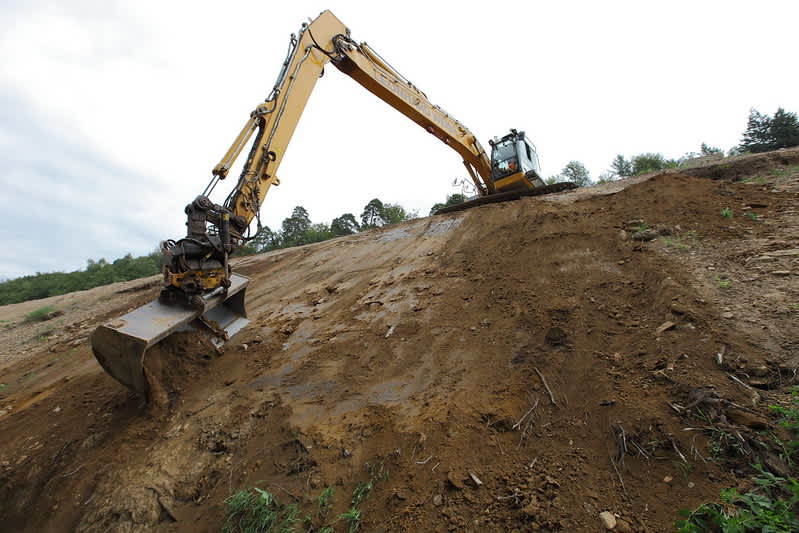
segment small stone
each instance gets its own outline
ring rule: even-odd
[[[722,317],[726,319],[732,319],[734,316],[735,315],[731,312],[726,312],[722,314]]]
[[[56,406],[58,407],[54,408],[52,412],[55,413],[59,413],[61,410],[60,406]]]
[[[463,477],[461,474],[451,469],[448,473],[447,478],[448,482],[455,488],[461,490],[464,488]]]
[[[599,517],[603,525],[607,530],[611,530],[615,528],[617,524],[617,520],[613,514],[607,511],[604,511],[599,514]]]
[[[243,351],[247,351],[248,347],[249,347],[247,343],[242,343],[241,347]]]
[[[656,329],[656,334],[660,334],[664,332],[672,329],[675,327],[675,323],[670,321],[667,321],[662,324]]]
[[[695,484],[692,482],[690,482],[686,485],[688,485],[688,488],[694,488]]]
[[[783,277],[784,276],[788,276],[790,275],[790,271],[781,270],[771,271],[771,275]]]
[[[614,530],[619,532],[622,533],[632,533],[632,528],[629,523],[628,524],[625,520],[619,519],[618,519]]]
[[[669,484],[673,481],[673,477],[668,475],[663,478],[663,482],[667,484]]]
[[[477,475],[472,472],[468,472],[471,479],[475,484],[478,487],[484,484],[483,483]]]
[[[433,504],[438,507],[442,505],[443,501],[443,499],[442,495],[438,494],[433,497]]]

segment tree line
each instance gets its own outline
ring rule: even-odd
[[[779,107],[773,116],[763,114],[754,109],[751,110],[741,142],[726,153],[727,156],[749,153],[758,153],[790,147],[799,146],[799,120],[796,113],[788,112]],[[599,175],[595,183],[604,183],[622,178],[650,172],[679,167],[696,158],[715,155],[725,156],[723,149],[702,143],[699,152],[690,152],[677,159],[668,159],[662,153],[650,152],[635,155],[628,159],[619,153],[611,162],[609,170]],[[587,168],[580,161],[572,160],[559,173],[544,179],[547,184],[570,180],[580,186],[586,186],[594,183]]]
[[[366,204],[359,218],[351,213],[345,213],[333,219],[330,224],[312,222],[307,210],[298,205],[276,231],[265,226],[235,254],[246,255],[322,241],[408,220],[417,217],[416,212],[409,212],[397,204],[385,203],[376,198]],[[160,273],[162,266],[162,254],[158,251],[136,258],[129,254],[110,263],[104,259],[88,261],[85,269],[71,272],[40,273],[0,282],[0,305],[43,298],[121,281],[126,281]],[[752,109],[740,144],[730,149],[726,155],[762,152],[799,145],[799,121],[796,114],[779,108],[772,117]],[[668,159],[662,153],[652,152],[641,153],[628,158],[620,154],[611,161],[609,170],[599,175],[597,182],[602,183],[639,174],[679,167],[691,159],[702,156],[725,155],[722,149],[702,143],[699,152],[691,152],[678,159]],[[587,169],[580,161],[572,160],[557,174],[545,179],[547,183],[570,181],[582,187],[594,183]],[[463,202],[467,198],[462,194],[452,194],[442,203],[435,204],[429,214],[441,208]]]
[[[160,272],[162,256],[160,252],[153,253],[135,258],[130,253],[110,263],[103,259],[96,260],[89,259],[85,269],[71,272],[61,272],[41,273],[25,276],[0,283],[0,305],[4,305],[54,296],[71,292],[90,289],[99,286],[121,281],[127,281],[152,275]]]
[[[399,204],[385,203],[376,198],[366,204],[358,219],[351,213],[345,213],[333,219],[330,224],[312,222],[307,210],[301,206],[295,206],[291,216],[283,220],[280,228],[275,231],[266,226],[262,227],[252,240],[238,250],[235,255],[240,256],[266,252],[272,250],[297,246],[324,241],[332,238],[354,234],[362,231],[406,221],[417,217],[416,212],[409,212]]]
[[[134,258],[130,253],[109,263],[106,259],[88,260],[85,269],[67,272],[38,273],[0,282],[0,305],[4,305],[54,296],[122,281],[128,281],[161,273],[163,257],[160,250]],[[291,216],[283,220],[280,228],[276,232],[265,226],[254,238],[237,251],[235,255],[246,255],[317,242],[415,218],[417,213],[408,211],[398,204],[384,203],[377,198],[367,203],[358,219],[351,213],[346,213],[336,218],[329,224],[312,222],[307,210],[301,206],[295,207]]]

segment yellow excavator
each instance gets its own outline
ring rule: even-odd
[[[559,191],[575,187],[570,182],[546,186],[540,177],[536,149],[523,132],[514,130],[490,142],[492,149],[490,158],[475,136],[461,123],[436,105],[368,45],[353,40],[348,29],[329,11],[325,11],[290,37],[289,49],[273,89],[265,101],[257,106],[227,152],[213,170],[210,184],[185,208],[188,229],[186,237],[161,243],[164,256],[164,285],[159,299],[97,328],[90,339],[94,354],[104,369],[119,382],[146,398],[149,390],[144,368],[144,358],[148,349],[175,331],[193,329],[207,332],[216,344],[222,344],[247,324],[244,296],[248,279],[231,271],[229,260],[232,253],[257,235],[261,228],[259,216],[261,206],[270,187],[279,184],[277,171],[303,110],[326,64],[331,63],[379,98],[418,124],[460,155],[477,192],[475,199],[439,211],[445,212],[487,203]],[[215,204],[208,197],[219,182],[224,179],[249,142],[249,150],[237,183],[221,205]],[[255,218],[257,230],[251,229]]]

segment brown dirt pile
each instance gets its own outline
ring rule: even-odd
[[[599,531],[599,512],[610,511],[631,531],[670,531],[678,510],[717,498],[719,489],[746,484],[755,459],[777,472],[788,468],[773,448],[761,446],[761,431],[781,431],[766,407],[784,397],[797,367],[799,280],[795,251],[799,237],[799,151],[761,156],[746,183],[671,172],[545,198],[531,198],[420,220],[318,244],[251,257],[239,262],[238,271],[253,278],[247,296],[252,323],[219,354],[192,335],[172,337],[148,365],[162,384],[163,409],[147,410],[97,367],[85,342],[74,347],[63,340],[44,346],[3,372],[0,428],[0,519],[13,530],[219,531],[224,519],[224,499],[237,489],[259,483],[285,501],[305,506],[325,487],[335,487],[334,514],[346,511],[355,484],[367,480],[367,465],[381,465],[388,477],[379,481],[362,507],[364,531]],[[154,292],[120,294],[119,312]],[[711,426],[739,436],[736,442],[718,442]]]

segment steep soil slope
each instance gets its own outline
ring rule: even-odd
[[[253,278],[247,295],[251,324],[221,351],[194,334],[173,335],[147,361],[166,393],[164,405],[144,407],[98,368],[85,338],[95,325],[156,296],[150,280],[97,290],[95,314],[85,292],[59,301],[66,315],[42,324],[23,324],[24,313],[48,302],[0,307],[5,358],[0,369],[0,529],[39,531],[219,531],[225,519],[224,499],[238,489],[256,485],[307,509],[321,489],[334,487],[333,515],[347,511],[353,487],[382,471],[362,509],[364,531],[600,531],[599,512],[613,511],[630,531],[670,531],[678,511],[717,497],[720,488],[746,484],[754,460],[779,473],[789,469],[777,451],[762,444],[764,431],[781,432],[766,406],[783,400],[799,366],[797,306],[799,299],[799,149],[677,172],[667,172],[543,198],[532,198],[414,221],[322,243],[250,257],[238,262],[238,271]],[[719,442],[718,428],[741,440]]]

